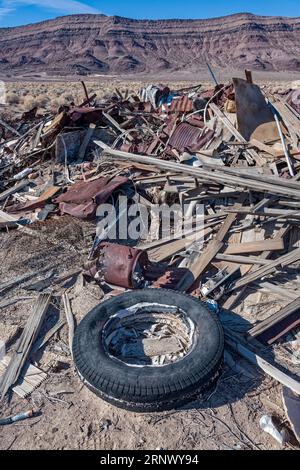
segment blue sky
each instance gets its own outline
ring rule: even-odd
[[[21,25],[40,21],[64,15],[79,13],[101,13],[109,15],[116,15],[134,18],[147,18],[151,19],[162,18],[206,18],[220,16],[240,12],[250,12],[261,15],[300,16],[300,0],[236,0],[232,1],[224,0],[207,0],[203,1],[197,0],[153,0],[149,1],[145,0],[102,0],[98,1],[94,0],[0,0],[0,27]]]

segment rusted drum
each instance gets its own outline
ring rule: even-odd
[[[99,259],[104,276],[106,282],[119,286],[127,288],[138,288],[144,280],[144,272],[149,262],[148,256],[145,251],[122,245],[105,242],[100,245],[99,255]]]

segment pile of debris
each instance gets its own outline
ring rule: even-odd
[[[296,367],[288,369],[262,358],[266,348],[283,341],[299,345],[300,305],[299,273],[300,251],[300,90],[287,90],[285,95],[270,96],[252,82],[251,74],[247,71],[246,80],[236,79],[225,85],[216,83],[213,89],[203,90],[201,85],[186,89],[172,90],[168,87],[149,85],[139,95],[119,92],[100,100],[86,92],[84,103],[61,107],[56,115],[39,116],[36,108],[9,122],[0,119],[0,229],[26,231],[33,236],[43,236],[40,228],[48,218],[58,221],[65,214],[89,221],[94,229],[94,238],[83,271],[86,279],[98,283],[109,297],[126,290],[147,287],[167,288],[189,293],[206,302],[218,312],[224,325],[227,347],[258,366],[298,396],[300,392],[300,383],[295,377]],[[262,319],[246,312],[244,301],[248,289],[257,293],[266,292],[286,298],[285,306]],[[164,233],[162,219],[156,216],[155,206],[173,204],[180,208],[187,207],[183,222],[190,222],[189,230],[179,237],[175,214],[171,219],[171,233]],[[120,229],[130,224],[130,208],[135,204],[146,211],[149,224],[144,237],[120,237]],[[107,202],[115,208],[116,218],[99,231],[99,215]],[[0,386],[2,397],[16,380],[24,358]],[[202,209],[201,241],[199,240],[195,209],[201,204]],[[245,321],[243,331],[236,332],[233,324],[237,316],[229,311],[234,311]],[[129,206],[125,219],[119,196],[125,196]],[[40,322],[45,309],[42,304],[34,320]]]

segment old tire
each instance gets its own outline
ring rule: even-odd
[[[76,330],[73,342],[73,354],[76,368],[82,380],[97,395],[107,401],[119,407],[134,411],[159,411],[175,408],[190,401],[198,394],[210,388],[218,378],[222,364],[224,347],[224,339],[222,327],[218,319],[203,303],[188,295],[179,292],[163,289],[143,289],[128,292],[110,299],[98,305],[86,315]],[[188,355],[174,363],[156,367],[138,367],[126,364],[108,355],[101,338],[104,326],[110,317],[116,312],[141,302],[150,302],[167,305],[175,305],[185,312],[194,325],[193,344]]]

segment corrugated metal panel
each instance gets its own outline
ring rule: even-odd
[[[173,99],[170,105],[165,105],[161,106],[159,111],[160,113],[164,112],[171,113],[185,113],[193,111],[193,103],[192,99],[189,98],[188,95],[181,95],[183,96],[173,98]]]
[[[187,123],[182,123],[178,125],[170,139],[169,144],[172,147],[180,151],[187,149],[191,151],[195,151],[200,149],[211,139],[215,132],[207,129],[201,129],[198,127],[193,126]]]

